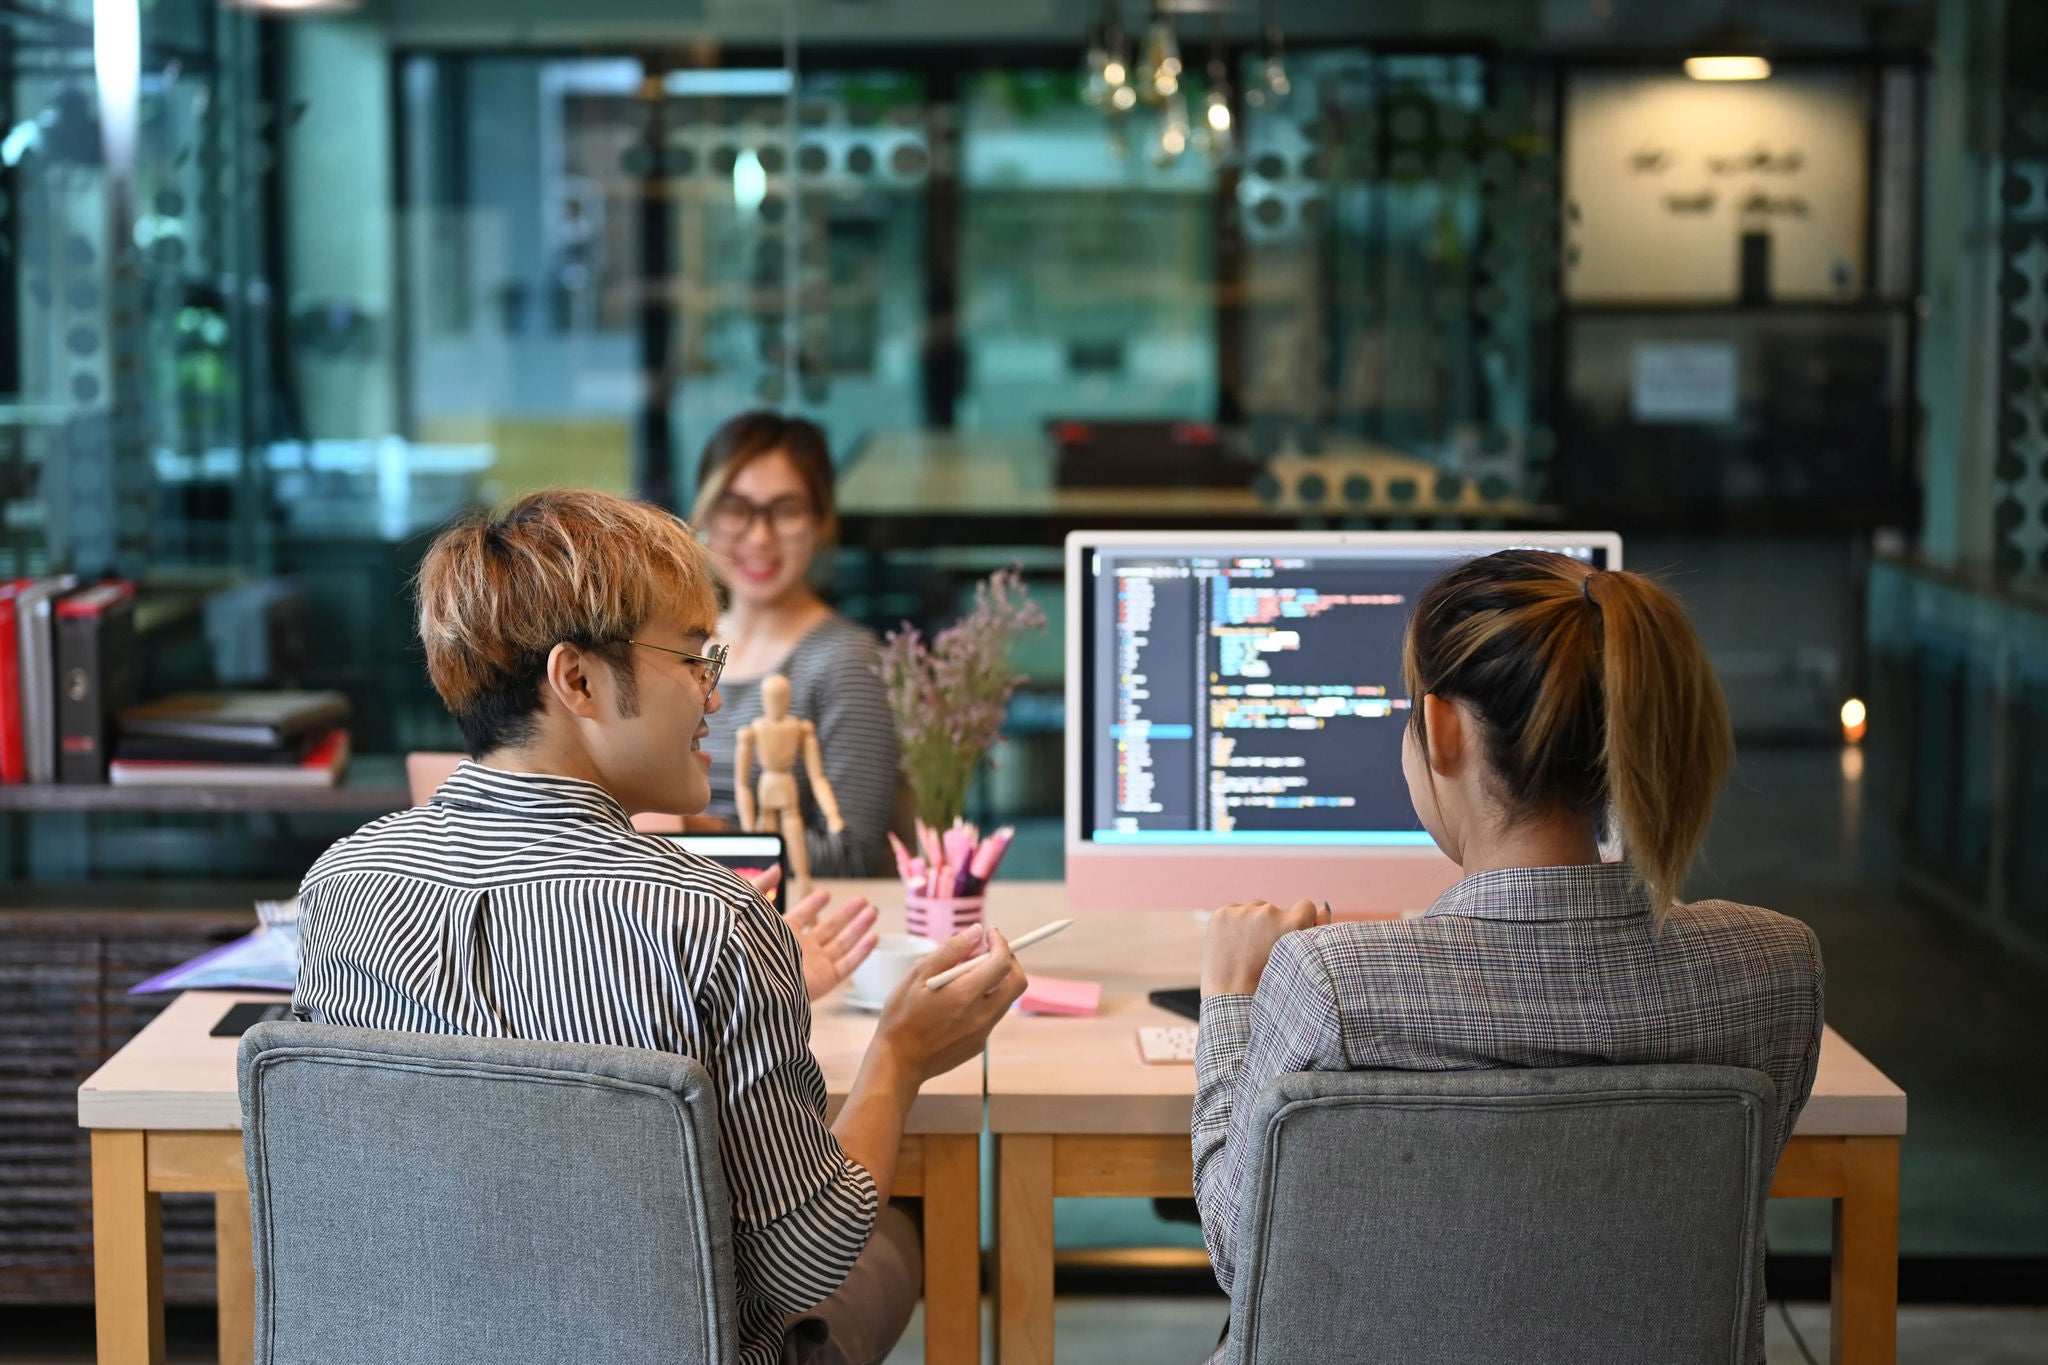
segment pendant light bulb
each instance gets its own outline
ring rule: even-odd
[[[1109,55],[1101,28],[1097,26],[1091,30],[1082,65],[1082,98],[1084,103],[1101,112],[1110,109],[1110,97],[1113,86],[1108,77]]]
[[[1267,88],[1274,97],[1284,97],[1291,91],[1291,82],[1282,57],[1276,45],[1269,53],[1264,64],[1264,75]],[[1278,41],[1277,30],[1275,30],[1274,43]]]
[[[1135,96],[1127,93],[1131,80],[1131,56],[1120,13],[1120,0],[1103,0],[1098,20],[1090,27],[1083,63],[1082,99],[1084,103],[1112,118],[1129,110],[1135,102]]]
[[[1164,14],[1156,10],[1147,37],[1144,61],[1140,70],[1140,92],[1143,98],[1156,105],[1165,105],[1178,94],[1183,66],[1177,35]]]
[[[1263,30],[1265,53],[1260,69],[1265,92],[1276,100],[1282,100],[1290,93],[1291,83],[1284,61],[1284,37],[1275,13],[1273,0],[1265,0]]]
[[[1204,100],[1204,127],[1201,133],[1204,149],[1212,163],[1219,164],[1229,159],[1234,149],[1233,113],[1230,101],[1231,94],[1226,64],[1223,59],[1218,45],[1213,46],[1207,69],[1207,88]]]
[[[1184,154],[1188,148],[1192,133],[1185,99],[1177,94],[1167,100],[1162,116],[1156,160],[1161,167],[1167,166]]]

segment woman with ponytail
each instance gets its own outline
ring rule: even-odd
[[[1733,1065],[1764,1071],[1776,1085],[1774,1160],[1812,1088],[1822,1025],[1822,968],[1816,940],[1805,924],[1762,909],[1718,901],[1682,902],[1683,878],[1704,837],[1733,749],[1725,705],[1703,648],[1678,603],[1653,581],[1546,552],[1512,550],[1458,565],[1423,593],[1409,624],[1403,667],[1410,708],[1402,765],[1420,821],[1466,875],[1415,920],[1330,923],[1314,900],[1223,906],[1210,919],[1205,947],[1193,1134],[1196,1187],[1204,1231],[1220,1283],[1229,1288],[1251,1096],[1270,1078],[1297,1071],[1371,1069],[1444,1070],[1664,1062]],[[1761,1309],[1752,1354],[1762,1360]],[[1603,837],[1622,857],[1604,861]]]

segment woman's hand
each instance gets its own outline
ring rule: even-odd
[[[1211,915],[1205,935],[1201,983],[1202,996],[1254,993],[1275,944],[1284,933],[1330,923],[1330,911],[1303,899],[1286,910],[1266,901],[1232,904],[1217,908]]]

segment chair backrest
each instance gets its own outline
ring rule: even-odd
[[[464,755],[458,752],[414,751],[406,755],[406,768],[410,798],[414,805],[425,804],[463,761]],[[635,829],[647,833],[667,834],[682,833],[692,828],[693,818],[656,812],[642,812],[631,816]],[[706,828],[705,822],[695,822],[699,828]]]
[[[1727,1362],[1745,1360],[1761,1305],[1761,1221],[1771,1175],[1772,1083],[1762,1073],[1730,1067],[1659,1065],[1448,1072],[1323,1072],[1281,1076],[1258,1092],[1252,1117],[1232,1295],[1229,1362],[1460,1362],[1509,1359],[1523,1365],[1590,1361]]]
[[[614,1047],[399,1033],[274,1022],[251,1028],[239,1048],[239,1079],[253,1222],[257,1365],[327,1362],[571,1363],[649,1365],[732,1359],[735,1339],[732,1255],[715,1106],[705,1071],[684,1056]]]

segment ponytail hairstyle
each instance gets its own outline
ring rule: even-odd
[[[1700,846],[1732,755],[1732,737],[1723,695],[1696,633],[1676,600],[1658,584],[1637,574],[1593,570],[1566,555],[1518,549],[1478,558],[1452,569],[1423,592],[1410,622],[1402,660],[1414,734],[1428,752],[1423,696],[1467,703],[1478,715],[1485,753],[1513,821],[1562,811],[1617,828],[1625,855],[1650,895],[1654,924],[1679,900],[1686,872]]]

